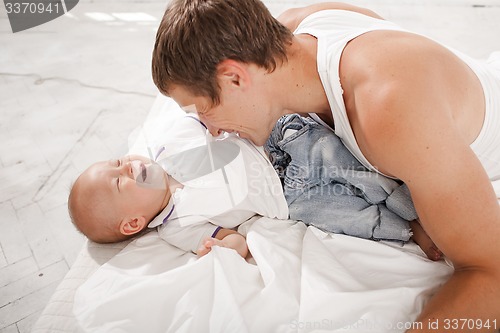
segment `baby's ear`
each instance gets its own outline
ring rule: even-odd
[[[127,236],[133,235],[141,231],[145,228],[147,223],[145,218],[143,216],[140,216],[136,217],[128,217],[122,220],[120,224],[120,233]]]

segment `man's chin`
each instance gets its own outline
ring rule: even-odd
[[[267,138],[262,139],[258,138],[252,138],[248,136],[246,139],[253,143],[254,145],[259,146],[264,146],[267,140]]]

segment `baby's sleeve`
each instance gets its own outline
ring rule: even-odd
[[[208,222],[185,226],[181,226],[178,220],[171,220],[158,228],[159,236],[170,244],[179,248],[185,251],[189,251],[196,253],[203,240],[208,237],[214,237],[220,229],[220,227]]]

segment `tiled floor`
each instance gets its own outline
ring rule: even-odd
[[[67,15],[44,25],[12,35],[5,11],[0,8],[0,333],[29,332],[59,282],[69,269],[81,247],[84,239],[74,229],[67,216],[66,203],[69,188],[76,175],[93,161],[118,156],[126,152],[128,134],[142,122],[153,102],[156,92],[150,76],[150,56],[156,29],[164,7],[164,1],[109,0],[97,2],[82,1]],[[486,57],[492,50],[500,50],[500,0],[367,0],[352,2],[369,7],[410,29],[426,34],[476,57]],[[274,14],[278,14],[287,7],[312,1],[268,1],[267,3]]]

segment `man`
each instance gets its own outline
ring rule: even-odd
[[[280,115],[308,111],[319,123],[333,128],[353,154],[368,168],[405,182],[409,188],[424,229],[455,266],[455,273],[424,308],[419,321],[454,319],[500,320],[500,245],[500,209],[491,181],[500,177],[500,101],[500,62],[480,63],[421,36],[407,32],[366,9],[339,3],[324,3],[287,11],[275,20],[259,0],[177,0],[170,4],[159,28],[153,58],[153,77],[158,88],[188,111],[197,112],[214,136],[222,131],[235,132],[259,145],[263,144]],[[482,330],[498,329],[490,325]]]

